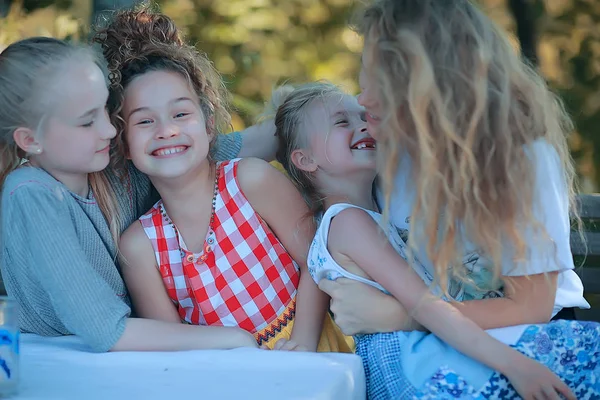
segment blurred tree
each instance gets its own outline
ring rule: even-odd
[[[141,0],[92,0],[92,7],[91,20],[92,24],[96,23],[100,17],[116,10],[130,8],[141,2]]]
[[[361,39],[347,25],[360,1],[352,0],[156,0],[164,12],[174,18],[191,42],[207,53],[224,77],[233,95],[235,128],[239,129],[253,121],[276,83],[293,82],[326,79],[341,85],[349,92],[356,93]],[[595,174],[596,166],[600,166],[600,80],[600,0],[479,0],[491,17],[514,34],[519,41],[523,56],[534,62],[552,87],[559,92],[577,124],[577,130],[571,141],[573,154],[577,161],[580,174],[584,178],[584,190],[591,191],[600,186],[600,174]],[[0,20],[0,49],[11,41],[27,35],[54,35],[60,37],[81,37],[74,25],[79,18],[85,30],[89,28],[89,17],[94,22],[104,11],[133,6],[136,0],[0,0],[0,13],[7,2],[22,3],[24,9]]]
[[[543,9],[543,2],[540,0],[508,0],[509,8],[514,18],[516,27],[516,34],[519,41],[522,55],[534,65],[538,65],[537,46],[537,32],[538,16],[533,8]]]
[[[600,185],[600,174],[595,173],[600,164],[600,2],[593,0],[545,0],[546,12],[543,16],[539,49],[544,58],[542,65],[542,70],[552,86],[556,89],[564,100],[567,109],[573,117],[576,124],[576,134],[571,142],[572,153],[578,163],[578,169],[582,178],[582,186],[585,191],[597,190]]]
[[[10,4],[9,0],[0,0],[0,17],[6,17],[10,8]]]
[[[69,8],[72,4],[72,0],[0,0],[0,16],[5,17],[12,6],[17,2],[21,8],[27,12],[30,12],[43,7],[54,6],[60,9],[65,9]]]
[[[234,94],[233,101],[241,116],[238,125],[251,123],[274,86],[285,81],[296,83],[319,79],[330,80],[341,85],[350,92],[357,92],[356,81],[361,41],[348,27],[353,7],[353,0],[230,0],[226,2],[206,0],[165,0],[161,3],[164,12],[174,17],[179,26],[185,27],[188,39],[209,54],[219,71],[225,75],[228,86]]]

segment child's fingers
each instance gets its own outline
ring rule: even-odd
[[[283,351],[288,351],[292,350],[295,346],[295,343],[288,341],[279,349]]]
[[[577,400],[576,396],[574,394],[570,388],[564,382],[560,381],[559,382],[555,384],[556,392],[563,395],[567,400]],[[559,398],[558,394],[556,398]]]
[[[292,341],[288,341],[283,347],[282,350],[287,351],[293,351],[297,350],[300,346],[296,342]]]
[[[335,291],[339,284],[338,282],[327,279],[321,279],[318,285],[319,289],[327,294],[331,297],[333,297],[332,295]]]
[[[554,387],[550,385],[543,385],[541,390],[539,394],[535,396],[536,400],[539,398],[540,400],[544,399],[545,400],[561,400],[560,397]]]
[[[284,339],[280,339],[280,340],[276,342],[273,348],[273,350],[286,351],[290,351],[299,345],[295,342],[290,340]]]
[[[273,347],[273,350],[284,351],[308,351],[308,350],[305,346],[301,345],[294,341],[285,339],[281,339],[277,341]]]
[[[290,349],[291,351],[306,352],[309,350],[303,345],[301,345],[299,344],[294,342],[294,344],[293,348]]]
[[[287,341],[286,339],[281,339],[277,341],[273,347],[273,350],[280,350],[286,345]]]

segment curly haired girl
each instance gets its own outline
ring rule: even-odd
[[[218,128],[229,122],[222,82],[209,60],[193,47],[185,44],[171,18],[143,9],[118,13],[113,22],[96,36],[108,61],[111,80],[110,114],[117,128],[118,152],[149,177],[162,199],[124,233],[119,244],[125,265],[123,273],[136,310],[141,317],[201,326],[205,336],[200,345],[209,348],[228,347],[230,343],[245,344],[249,338],[261,346],[272,348],[332,351],[351,351],[345,339],[326,313],[327,300],[306,271],[306,255],[314,229],[312,222],[304,217],[307,210],[302,198],[285,176],[262,160],[247,158],[215,163],[210,156],[212,144]]]

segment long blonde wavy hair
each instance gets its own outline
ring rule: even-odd
[[[552,93],[535,69],[520,58],[505,34],[469,0],[376,0],[365,9],[356,28],[365,38],[364,66],[382,105],[382,119],[378,137],[383,191],[388,205],[400,157],[406,153],[412,160],[412,175],[417,193],[411,220],[418,221],[423,230],[410,230],[409,244],[427,242],[427,253],[434,266],[436,278],[446,295],[448,276],[464,278],[467,272],[461,261],[465,247],[463,232],[493,263],[495,279],[501,275],[502,250],[507,245],[514,249],[515,263],[526,258],[528,244],[523,230],[533,227],[536,233],[546,233],[533,213],[536,170],[526,146],[542,138],[555,149],[560,159],[573,216],[580,223],[575,206],[574,169],[567,145],[567,135],[572,129],[572,123],[558,97]]]

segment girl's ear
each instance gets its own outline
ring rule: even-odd
[[[214,117],[211,117],[206,120],[206,132],[209,139],[209,141],[211,141],[215,138],[217,134],[215,126],[215,122]]]
[[[34,132],[30,128],[20,127],[15,130],[13,134],[13,138],[18,147],[26,153],[29,154],[39,154],[42,152],[42,148],[41,144],[37,139]]]
[[[302,149],[298,149],[293,151],[290,158],[292,163],[299,169],[303,171],[310,172],[315,172],[318,168],[317,164],[306,150]]]

